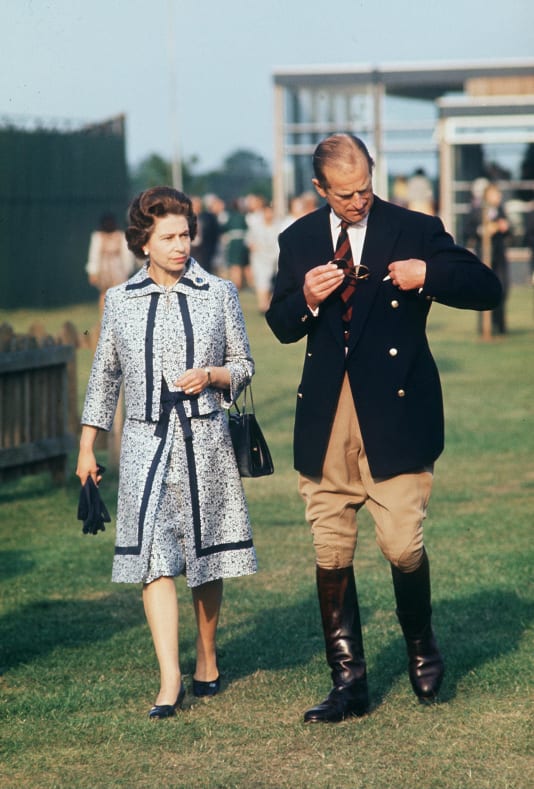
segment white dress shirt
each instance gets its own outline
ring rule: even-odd
[[[366,233],[368,216],[367,216],[359,222],[348,226],[347,230],[352,252],[353,260],[355,267],[361,263],[362,252]],[[338,238],[341,228],[341,218],[335,214],[334,210],[330,210],[330,222],[333,245],[335,251]]]
[[[355,266],[360,265],[366,233],[368,216],[367,216],[359,222],[348,226],[347,231],[351,247],[353,262]],[[330,212],[330,223],[333,246],[335,250],[339,234],[341,230],[341,220],[332,209]],[[312,309],[308,304],[308,308],[314,317],[317,317],[319,313],[319,307]]]

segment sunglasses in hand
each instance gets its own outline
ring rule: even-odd
[[[329,262],[331,262],[343,271],[346,278],[354,283],[359,280],[365,280],[369,278],[370,274],[368,267],[363,264],[358,264],[358,265],[349,267],[348,261],[342,258],[336,258]]]

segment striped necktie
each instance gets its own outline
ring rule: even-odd
[[[352,304],[351,299],[355,290],[356,280],[350,280],[344,284],[340,295],[344,305],[342,316],[343,329],[345,346],[348,346],[350,327],[350,323],[352,315]],[[335,255],[336,259],[344,259],[347,264],[346,268],[350,269],[354,269],[354,263],[347,229],[350,224],[342,219],[341,228],[337,241]]]

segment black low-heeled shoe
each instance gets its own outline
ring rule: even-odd
[[[175,715],[177,709],[181,707],[186,693],[184,684],[182,682],[175,705],[154,705],[150,710],[148,714],[149,718],[154,719],[163,719],[171,717]]]
[[[194,696],[199,697],[216,696],[220,690],[220,675],[215,680],[208,682],[196,680],[193,677],[193,692]]]

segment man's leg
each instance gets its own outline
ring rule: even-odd
[[[419,567],[412,572],[403,572],[391,563],[391,569],[397,605],[396,612],[405,638],[409,662],[409,676],[414,692],[422,702],[433,700],[438,694],[444,674],[444,663],[433,632],[431,621],[431,594],[429,564],[426,551],[423,547],[423,558]]]
[[[346,568],[330,570],[316,566],[317,587],[325,642],[327,662],[331,669],[333,688],[325,700],[305,712],[304,722],[338,722],[352,715],[363,715],[368,711],[369,702],[361,625],[354,573],[352,565]]]
[[[375,521],[378,545],[390,563],[397,608],[396,612],[405,638],[409,661],[409,675],[414,692],[422,702],[436,698],[444,675],[444,664],[432,629],[431,618],[431,594],[429,564],[423,541],[423,525],[432,485],[432,473],[429,468],[419,472],[400,475],[389,479],[368,481],[366,485],[370,497],[366,504]]]
[[[305,713],[304,722],[338,722],[349,716],[365,714],[369,706],[366,672],[359,608],[353,566],[353,559],[357,536],[355,513],[365,499],[365,492],[362,487],[357,462],[358,446],[354,444],[354,432],[352,428],[355,414],[347,379],[341,393],[321,478],[300,477],[298,489],[306,502],[306,518],[311,523],[316,557],[316,582],[322,622],[327,662],[330,667],[333,687],[326,699]]]

